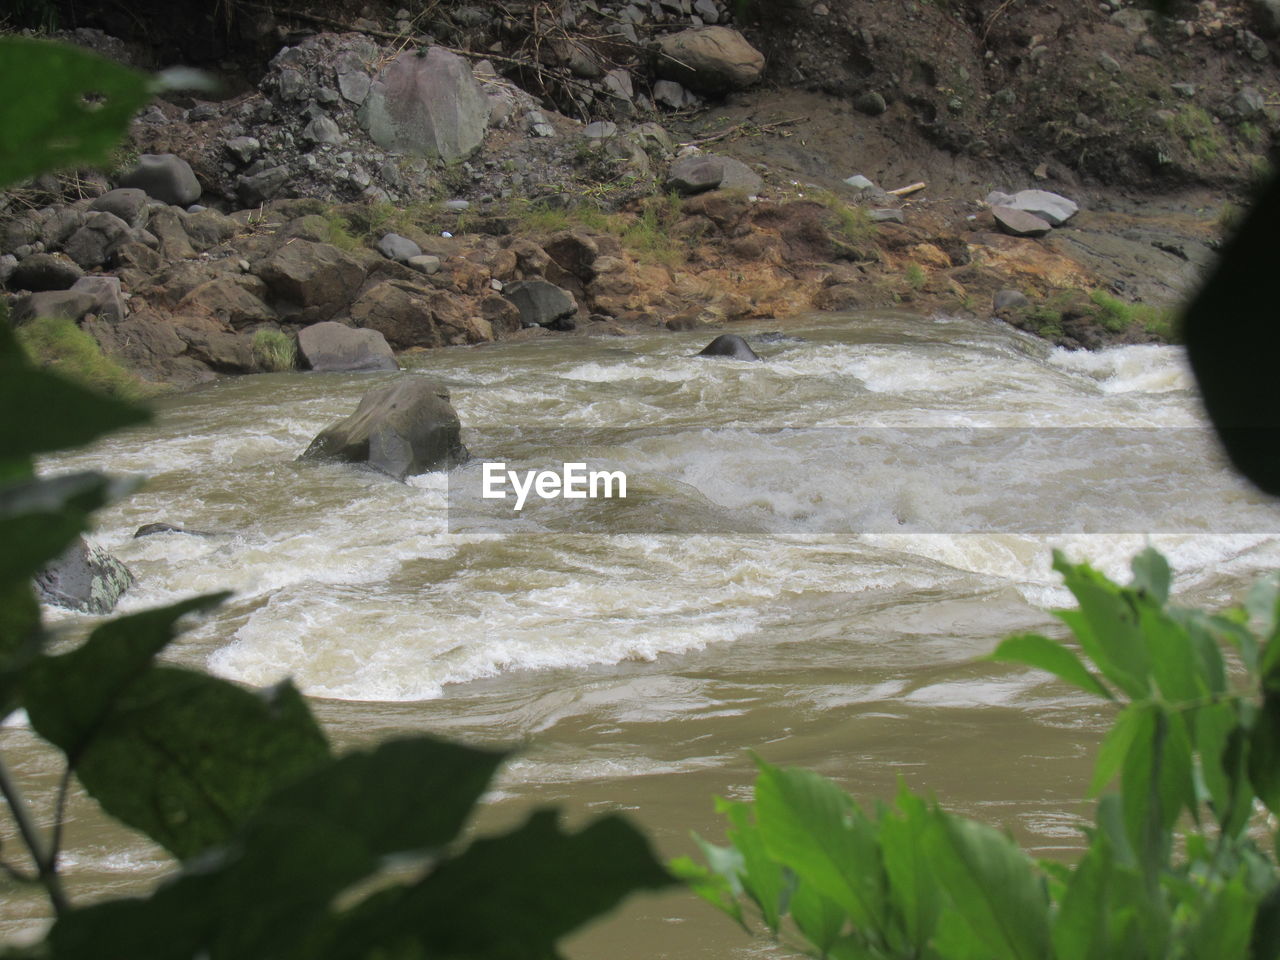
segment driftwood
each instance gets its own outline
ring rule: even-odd
[[[705,137],[683,142],[679,146],[699,146],[725,139],[732,139],[738,136],[744,136],[753,133],[776,133],[782,136],[789,136],[790,132],[780,129],[787,126],[802,122],[808,118],[796,117],[767,123],[759,124],[752,121],[744,121],[717,133]]]
[[[900,197],[910,195],[926,188],[926,182],[916,182],[906,186],[891,190],[886,191],[887,194]]]

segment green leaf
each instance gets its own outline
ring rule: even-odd
[[[1096,796],[1111,783],[1122,767],[1140,728],[1145,721],[1145,704],[1129,704],[1117,714],[1099,749],[1089,790],[1090,796]]]
[[[1150,663],[1143,639],[1137,628],[1136,617],[1132,601],[1137,595],[1122,589],[1086,564],[1075,565],[1068,562],[1062,553],[1054,551],[1054,568],[1063,574],[1066,585],[1079,602],[1079,610],[1055,612],[1075,633],[1084,651],[1106,678],[1134,699],[1142,699],[1150,695]]]
[[[1194,809],[1194,786],[1192,778],[1192,751],[1184,723],[1178,714],[1170,714],[1158,705],[1150,704],[1140,708],[1138,726],[1121,774],[1121,793],[1126,831],[1143,868],[1152,876],[1167,866],[1172,846],[1174,826],[1183,809]]]
[[[941,911],[942,895],[925,840],[932,817],[924,801],[910,793],[905,784],[900,783],[894,808],[879,819],[879,835],[882,859],[889,882],[890,898],[896,914],[901,918],[906,946],[921,948],[930,941]]]
[[[122,691],[77,758],[76,772],[82,784],[109,814],[142,831],[183,860],[226,841],[271,792],[313,770],[328,758],[328,744],[302,698],[289,683],[256,693],[201,673],[166,667],[154,667],[140,675]]]
[[[68,755],[72,764],[107,717],[122,694],[151,667],[154,657],[175,637],[177,620],[189,613],[213,608],[229,595],[224,593],[195,598],[172,606],[117,618],[97,627],[86,642],[72,652],[56,657],[42,657],[30,666],[23,681],[24,700],[34,729]]]
[[[1248,613],[1259,621],[1261,636],[1270,637],[1280,624],[1280,572],[1273,572],[1258,579],[1251,587],[1246,596],[1244,605]]]
[[[1159,911],[1151,908],[1145,885],[1138,871],[1121,863],[1116,856],[1105,832],[1098,830],[1089,849],[1073,871],[1053,921],[1052,938],[1056,960],[1110,960],[1123,957],[1163,956],[1163,951],[1154,954],[1146,953],[1142,925],[1144,917],[1149,924],[1159,916]]]
[[[733,847],[741,857],[741,882],[745,891],[759,906],[766,925],[772,933],[778,931],[785,906],[784,899],[789,890],[781,865],[771,858],[767,852],[761,831],[751,818],[750,807],[746,804],[718,799],[717,810],[728,816],[734,827],[727,834]]]
[[[0,421],[0,450],[8,463],[21,462],[30,455],[81,446],[108,432],[145,422],[150,416],[145,408],[107,397],[49,372],[32,368],[18,349],[7,324],[0,324],[0,407],[6,414]]]
[[[799,930],[818,950],[820,955],[828,954],[845,927],[848,917],[837,903],[801,883],[793,893],[790,902],[790,913]]]
[[[1074,652],[1057,642],[1038,634],[1022,634],[1006,638],[988,658],[994,661],[1019,663],[1044,670],[1074,686],[1107,699],[1114,699],[1113,695],[1099,679],[1087,669]]]
[[[1280,693],[1268,692],[1264,697],[1262,705],[1255,718],[1249,737],[1248,762],[1249,778],[1255,793],[1273,814],[1280,814]],[[1280,646],[1274,643],[1268,646]]]
[[[1049,952],[1049,904],[1044,881],[1036,873],[1033,863],[1008,836],[984,824],[936,810],[926,840],[937,875],[955,907],[981,943],[984,953],[990,957],[1014,960],[1042,960]]]
[[[1246,771],[1244,747],[1248,732],[1241,723],[1235,702],[1224,701],[1204,706],[1197,711],[1194,729],[1196,750],[1200,758],[1200,772],[1221,830],[1229,837],[1236,837],[1247,825],[1254,798]]]
[[[1245,960],[1251,956],[1249,948],[1257,898],[1249,893],[1241,876],[1236,876],[1206,892],[1200,892],[1192,915],[1193,921],[1180,938],[1181,955],[1190,960]]]
[[[1280,884],[1272,887],[1259,902],[1253,921],[1250,939],[1250,955],[1253,960],[1280,960]]]
[[[542,810],[513,832],[477,841],[459,856],[442,863],[418,884],[367,900],[343,919],[332,942],[314,956],[330,960],[373,956],[375,948],[395,949],[418,943],[424,956],[502,960],[541,960],[556,956],[555,942],[590,920],[612,909],[626,896],[636,891],[664,889],[675,881],[654,858],[644,837],[619,816],[602,817],[577,833],[565,833],[558,825],[556,811]]]
[[[1149,546],[1131,560],[1133,576],[1131,588],[1147,595],[1159,606],[1163,606],[1168,600],[1172,578],[1172,573],[1165,557],[1152,547]]]
[[[837,785],[810,770],[777,768],[757,759],[760,771],[755,788],[757,820],[769,855],[793,871],[799,882],[840,905],[859,929],[879,933],[885,923],[886,884],[875,827]]]
[[[1210,680],[1201,675],[1201,662],[1190,637],[1184,628],[1160,610],[1144,605],[1138,609],[1138,625],[1150,657],[1152,675],[1164,699],[1171,704],[1191,703],[1202,699],[1210,690]]]
[[[725,876],[699,864],[686,856],[668,861],[667,868],[672,875],[689,886],[693,892],[732,918],[749,933],[750,929],[746,924],[741,905],[737,897],[738,892]]]
[[[0,490],[0,542],[5,545],[0,554],[0,585],[26,583],[60,555],[88,526],[88,515],[107,501],[111,481],[100,474],[89,472],[50,478],[35,478],[24,480]]]
[[[0,188],[65,165],[106,163],[111,150],[123,135],[133,114],[151,99],[148,77],[75,46],[15,36],[0,37],[0,86],[11,92],[21,91],[22,96],[9,95],[0,102]]]
[[[0,719],[6,717],[18,704],[16,689],[25,671],[27,664],[39,654],[41,643],[40,609],[32,584],[28,582],[12,582],[5,586],[0,586]]]

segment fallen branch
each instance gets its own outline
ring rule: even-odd
[[[758,124],[752,121],[744,121],[715,134],[681,143],[680,147],[691,146],[698,146],[739,135],[745,135],[744,131],[751,127],[752,132],[765,133],[777,133],[780,128],[802,122],[808,117],[796,117],[763,124]]]
[[[906,186],[891,190],[885,191],[889,195],[903,197],[917,192],[926,188],[926,182],[916,182]]]

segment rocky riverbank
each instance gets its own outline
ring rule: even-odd
[[[1264,39],[1269,8],[1205,3],[1164,20],[1131,7],[1079,7],[1091,52],[1063,49],[1070,19],[1057,12],[1057,33],[1023,37],[1015,31],[1045,25],[1046,10],[907,7],[875,28],[862,25],[867,3],[799,4],[783,28],[708,0],[637,5],[562,4],[554,25],[521,20],[521,4],[494,15],[460,4],[442,4],[429,21],[368,7],[357,17],[338,8],[248,23],[264,64],[251,86],[243,69],[219,96],[195,92],[158,101],[137,118],[117,170],[46,177],[4,198],[0,268],[16,322],[56,315],[90,333],[104,352],[151,382],[185,383],[291,365],[301,331],[331,321],[356,330],[376,354],[514,338],[708,327],[802,312],[891,306],[995,316],[1073,348],[1174,337],[1168,313],[1211,261],[1230,199],[1245,190],[1275,127],[1273,41]],[[1124,140],[1103,104],[1071,121],[1108,126],[1106,169],[1086,138],[1066,136],[1051,116],[1014,147],[1016,99],[1043,106],[1046,80],[1081,95],[1086,79],[1118,98],[1143,88],[1148,101]],[[154,50],[82,28],[67,38],[147,68]],[[922,39],[957,35],[967,39],[921,78]],[[344,351],[306,336],[298,362],[323,367]],[[1156,127],[1165,132],[1143,190],[1137,159]],[[865,51],[846,50],[821,78],[814,58],[838,39]],[[1205,131],[1176,122],[1193,107],[1207,116]],[[943,73],[967,76],[967,94]]]

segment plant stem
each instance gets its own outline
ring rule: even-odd
[[[37,880],[44,886],[55,913],[61,915],[69,908],[69,902],[61,885],[52,854],[47,854],[36,826],[31,819],[25,803],[12,780],[4,763],[0,759],[0,791],[10,808],[23,840],[27,846],[37,869]]]

